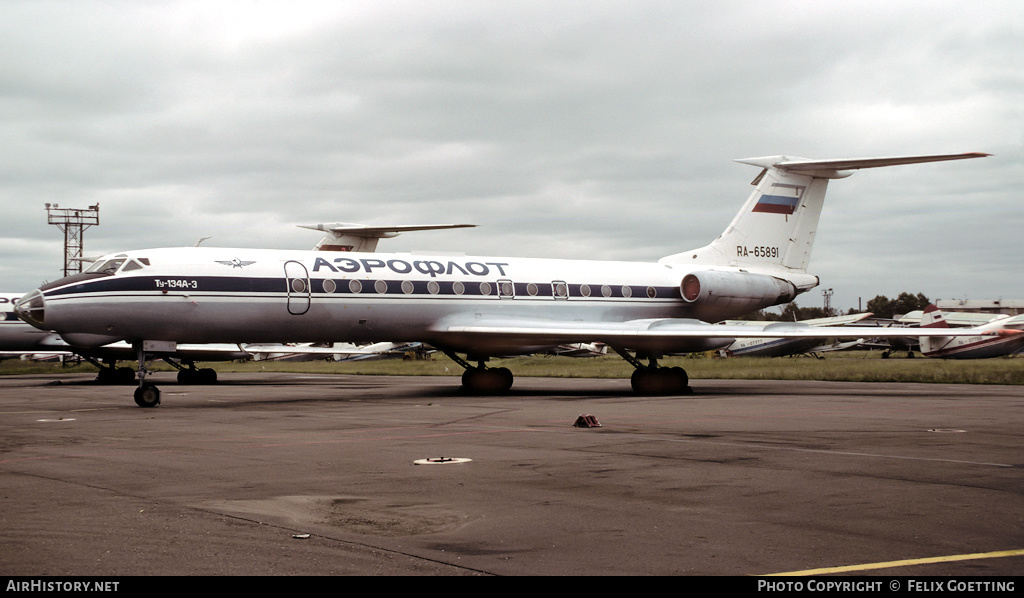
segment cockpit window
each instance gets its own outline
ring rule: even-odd
[[[85,271],[91,273],[95,272],[107,274],[112,274],[126,261],[125,258],[114,258],[116,259],[105,260],[97,262]]]
[[[134,270],[141,269],[143,266],[134,260],[128,260],[121,270],[123,272],[128,272]]]
[[[115,259],[108,261],[99,271],[103,273],[113,274],[124,263],[125,259],[121,258],[115,258]]]

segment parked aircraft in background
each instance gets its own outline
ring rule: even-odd
[[[977,327],[994,321],[1000,319],[1011,317],[1005,314],[960,312],[943,312],[944,319],[949,326],[958,327]],[[924,314],[924,310],[915,310],[896,318],[896,322],[907,325],[916,326],[920,326]]]
[[[555,355],[579,358],[603,356],[608,354],[608,345],[598,342],[596,343],[576,343],[559,345],[550,352]]]
[[[720,351],[730,357],[752,356],[761,357],[778,357],[844,348],[856,345],[856,342],[838,346],[821,344],[822,338],[811,338],[746,338],[738,339]],[[786,327],[791,327],[795,324],[809,327],[840,326],[851,325],[872,315],[868,313],[805,320],[791,324],[787,323]],[[761,327],[767,332],[778,322],[729,320],[722,323],[728,325],[744,325]]]
[[[935,305],[929,305],[923,312],[920,325],[922,330],[969,330],[974,332],[973,336],[921,337],[920,341],[921,351],[925,356],[952,359],[972,359],[996,357],[1010,355],[1024,350],[1024,315],[998,318],[983,325],[967,329],[950,328],[945,315]]]
[[[394,357],[402,358],[414,353],[420,354],[431,352],[418,342],[397,343],[391,342],[366,344],[361,346],[351,343],[332,343],[316,344],[312,343],[294,344],[252,344],[244,345],[245,350],[252,354],[255,361],[310,361],[317,360],[352,361],[382,359]]]
[[[4,293],[0,295],[0,305],[3,309],[3,319],[0,323],[0,358],[25,358],[46,359],[79,356],[99,368],[97,380],[102,383],[117,383],[130,384],[135,382],[136,374],[134,369],[126,367],[117,368],[115,364],[119,361],[137,359],[137,354],[131,344],[121,341],[98,347],[72,347],[56,333],[39,329],[18,319],[13,308],[18,295]],[[246,358],[251,356],[236,345],[211,344],[191,345],[184,344],[176,346],[174,351],[153,354],[149,357],[162,359],[179,370],[178,381],[185,383],[211,383],[216,381],[216,372],[208,368],[197,369],[194,364],[201,361],[223,361]]]
[[[0,307],[3,316],[0,322],[0,359],[7,358],[17,358],[30,352],[49,353],[55,350],[59,352],[60,348],[55,349],[53,345],[66,345],[57,334],[30,326],[18,318],[14,308],[17,301],[23,295],[10,293],[0,293]]]
[[[607,344],[634,366],[633,388],[640,393],[687,392],[689,378],[681,368],[660,368],[662,355],[712,350],[726,346],[738,338],[850,337],[863,335],[850,327],[812,327],[778,324],[766,328],[710,324],[790,301],[819,282],[806,270],[828,181],[864,168],[983,157],[984,153],[888,158],[816,160],[778,156],[739,160],[762,169],[753,183],[756,187],[725,231],[709,245],[649,263],[407,254],[306,252],[239,248],[176,248],[129,251],[109,256],[86,272],[49,283],[20,299],[15,309],[24,320],[42,329],[54,329],[73,346],[94,347],[125,339],[138,351],[139,385],[134,398],[141,407],[159,405],[159,388],[145,381],[145,354],[174,348],[177,343],[346,342],[417,341],[430,344],[464,367],[463,386],[473,392],[505,392],[512,386],[512,373],[506,368],[487,368],[489,357],[535,353],[565,344],[596,341]],[[887,330],[891,336],[928,335],[924,330]]]
[[[859,347],[883,350],[882,358],[887,358],[895,352],[905,352],[908,358],[915,358],[915,350],[922,351],[920,338],[908,337],[899,337],[879,338],[868,333],[865,340],[859,343]],[[943,313],[945,322],[950,326],[958,328],[975,328],[995,321],[1010,318],[1003,314],[956,312]],[[924,310],[914,310],[893,320],[873,321],[876,325],[886,327],[901,327],[916,328],[921,326]]]

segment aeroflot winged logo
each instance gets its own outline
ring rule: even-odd
[[[243,261],[236,258],[229,261],[225,261],[217,260],[216,262],[223,265],[227,266],[231,266],[234,268],[241,268],[255,263],[255,261]]]

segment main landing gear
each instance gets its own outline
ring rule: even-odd
[[[688,375],[682,367],[663,367],[657,364],[657,355],[643,355],[650,363],[644,364],[639,353],[635,356],[622,349],[614,348],[624,359],[636,368],[631,377],[631,385],[634,392],[640,395],[667,395],[690,394],[692,390],[688,383]],[[451,351],[441,349],[446,355],[465,369],[462,378],[462,386],[465,391],[477,394],[502,394],[509,391],[513,383],[513,375],[507,367],[487,368],[485,364],[486,358],[476,358],[478,365],[474,366]]]
[[[169,359],[165,359],[166,362],[178,369],[177,380],[179,384],[186,385],[208,385],[217,383],[217,374],[215,370],[211,368],[196,368],[194,362],[182,362],[188,367],[183,367]]]
[[[135,379],[135,370],[128,367],[116,367],[116,363],[111,360],[101,363],[86,356],[86,360],[99,368],[96,379],[96,382],[103,385],[129,385],[134,383]]]
[[[477,394],[504,394],[511,389],[514,379],[512,372],[507,368],[503,367],[497,368],[487,368],[483,358],[478,360],[478,365],[474,366],[451,351],[443,350],[446,355],[465,369],[462,378],[462,386],[465,391]]]
[[[641,395],[661,395],[688,394],[692,393],[692,389],[688,384],[688,375],[682,367],[663,367],[658,365],[656,355],[647,356],[649,363],[645,365],[639,360],[639,353],[635,356],[622,349],[613,347],[616,352],[636,368],[631,377],[631,385],[634,392]]]

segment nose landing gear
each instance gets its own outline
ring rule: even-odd
[[[135,390],[134,399],[137,405],[141,407],[154,407],[160,405],[160,390],[155,384],[142,382],[140,380],[140,386]]]

